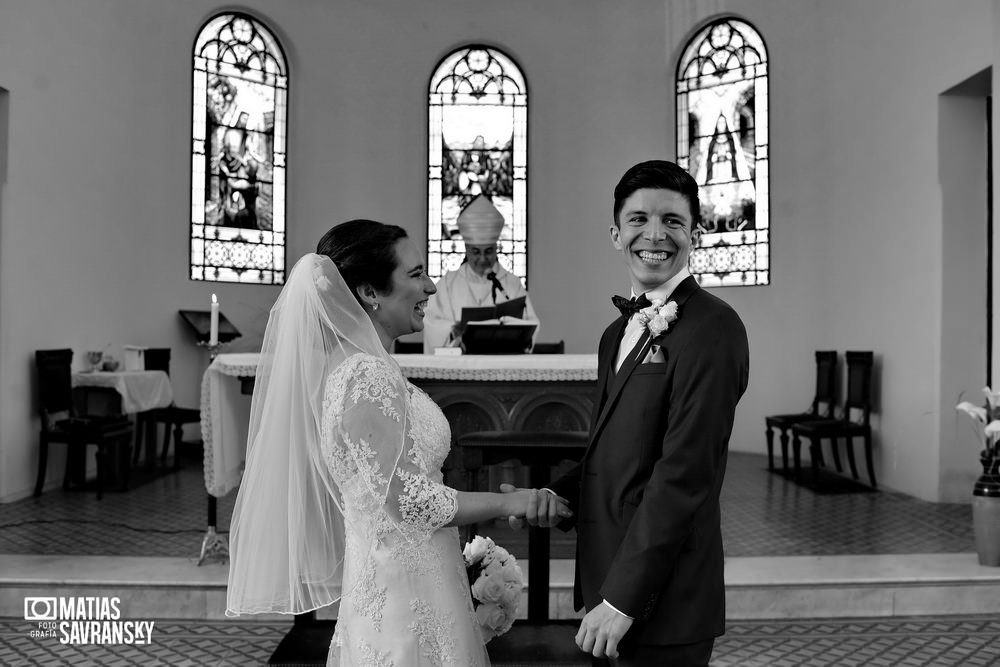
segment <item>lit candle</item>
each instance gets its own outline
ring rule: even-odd
[[[215,294],[213,292],[210,315],[210,328],[209,345],[214,346],[218,344],[219,307],[219,304]]]

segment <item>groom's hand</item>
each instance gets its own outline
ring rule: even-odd
[[[621,639],[632,625],[633,619],[613,609],[603,602],[586,614],[576,636],[576,643],[581,650],[598,658],[606,656],[612,658],[618,658],[618,645]]]
[[[527,509],[524,518],[530,526],[549,527],[554,526],[560,521],[573,515],[566,500],[548,490],[543,489],[532,495],[529,500]],[[515,529],[519,529],[523,527],[522,519],[511,515],[508,520],[510,526]],[[508,484],[500,484],[500,489],[504,494],[523,490]]]

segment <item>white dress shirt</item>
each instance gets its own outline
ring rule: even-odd
[[[615,368],[617,372],[642,335],[643,326],[637,313],[632,315],[626,326],[618,352]],[[657,299],[662,299],[665,303],[679,284],[691,274],[684,266],[677,274],[659,286],[645,293],[648,300],[652,302]],[[632,294],[633,299],[638,296],[633,289]]]

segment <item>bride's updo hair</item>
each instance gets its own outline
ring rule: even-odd
[[[367,284],[380,291],[387,292],[391,287],[391,275],[397,266],[395,246],[400,239],[408,237],[406,231],[401,227],[364,219],[356,219],[339,224],[330,229],[319,241],[316,252],[327,256],[333,261],[348,287],[359,302],[358,287]]]

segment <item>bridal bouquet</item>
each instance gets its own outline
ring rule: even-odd
[[[486,642],[507,632],[514,622],[524,581],[522,570],[513,556],[488,537],[476,536],[472,542],[466,543],[463,554],[472,594],[473,604]]]

